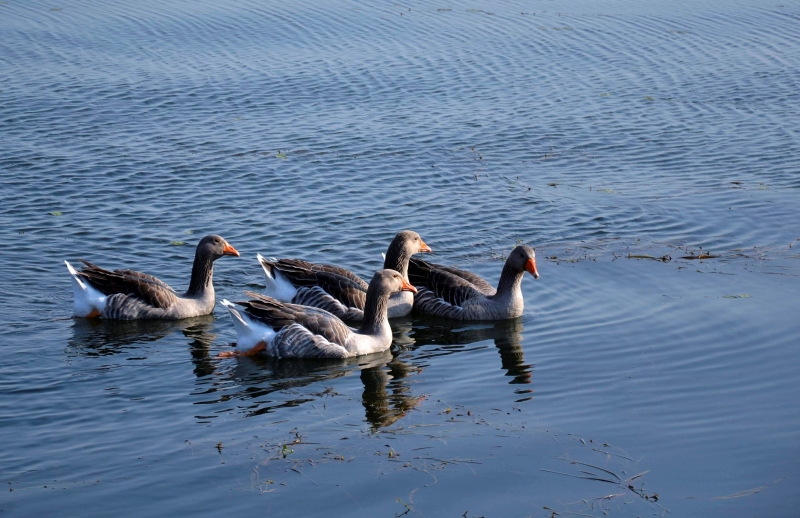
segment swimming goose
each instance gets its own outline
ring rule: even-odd
[[[390,296],[401,291],[417,292],[415,288],[405,280],[397,271],[386,269],[375,272],[367,290],[362,324],[358,330],[349,327],[333,314],[319,308],[281,302],[270,297],[247,291],[252,300],[236,303],[245,308],[241,313],[234,304],[226,300],[221,302],[230,312],[237,334],[236,351],[221,353],[223,357],[248,356],[264,352],[269,356],[280,358],[345,358],[385,351],[390,347],[392,340],[392,331],[388,321],[387,311]]]
[[[185,294],[178,294],[170,286],[153,276],[132,270],[119,270],[109,271],[83,260],[84,265],[80,271],[75,270],[69,262],[65,263],[71,275],[74,294],[74,315],[81,317],[99,317],[115,320],[158,319],[180,319],[209,314],[213,311],[215,296],[212,280],[214,261],[225,255],[239,256],[239,252],[218,235],[208,235],[201,240],[197,246],[189,288]]]
[[[298,259],[266,259],[259,254],[258,258],[266,276],[266,288],[264,294],[277,300],[324,309],[343,320],[354,321],[362,321],[368,284],[354,273],[342,267],[324,264],[317,264]],[[432,251],[415,231],[406,230],[397,234],[389,246],[384,259],[384,269],[397,270],[407,281],[408,261],[413,254]],[[411,312],[415,295],[405,291],[393,295],[389,300],[388,312],[389,318],[404,316]]]
[[[419,289],[414,301],[414,311],[426,314],[462,320],[501,320],[519,317],[523,311],[524,302],[520,286],[525,271],[529,272],[535,279],[539,278],[535,260],[535,250],[525,245],[520,245],[513,250],[506,261],[496,290],[486,281],[473,273],[412,258],[409,265],[409,280]]]

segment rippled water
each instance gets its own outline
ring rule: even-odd
[[[0,511],[9,516],[231,514],[370,516],[551,516],[552,512],[588,515],[788,516],[800,505],[800,415],[797,396],[800,222],[800,4],[745,1],[412,3],[210,1],[78,2],[0,1],[0,225],[6,244],[0,258],[1,422]],[[519,241],[537,247],[541,280],[524,279],[526,315],[518,321],[486,325],[451,323],[417,317],[397,320],[393,352],[346,363],[216,359],[236,337],[226,313],[178,322],[97,322],[71,319],[71,290],[63,260],[85,258],[108,268],[133,267],[159,276],[177,288],[186,286],[195,242],[206,233],[220,233],[243,254],[216,263],[217,296],[234,299],[263,285],[255,253],[336,262],[368,276],[397,230],[416,229],[436,252],[431,259],[472,269],[495,283],[505,254]]]

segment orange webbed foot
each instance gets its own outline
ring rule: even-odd
[[[254,356],[266,350],[266,343],[262,341],[257,344],[251,349],[247,351],[242,352],[237,350],[231,351],[224,351],[219,353],[218,358],[246,357]]]

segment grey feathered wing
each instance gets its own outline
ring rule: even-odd
[[[178,299],[178,294],[168,285],[154,276],[131,270],[118,270],[110,271],[97,266],[85,260],[81,260],[85,265],[78,274],[94,287],[109,297],[107,301],[107,309],[119,309],[129,305],[142,306],[152,308],[167,309],[173,306]],[[131,298],[139,299],[138,301],[128,300]]]
[[[493,295],[497,292],[488,282],[473,273],[412,258],[409,263],[409,280],[419,290],[414,299],[414,310],[420,313],[452,318],[458,318],[465,303],[469,300]]]
[[[348,356],[345,345],[353,330],[339,319],[327,311],[318,308],[280,302],[270,297],[247,291],[246,294],[253,299],[236,303],[245,307],[246,312],[252,317],[275,329],[278,333],[269,346],[267,352],[275,357],[336,358]]]
[[[299,290],[293,301],[293,303],[322,308],[342,319],[349,320],[359,320],[363,318],[363,311],[366,299],[367,283],[355,274],[344,268],[332,265],[311,263],[300,259],[284,259],[274,260],[262,259],[262,265],[268,268],[277,270],[288,279]]]

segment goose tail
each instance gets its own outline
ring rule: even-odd
[[[257,347],[262,348],[268,345],[272,340],[276,333],[272,328],[251,318],[246,312],[240,312],[233,303],[223,298],[221,304],[228,310],[233,322],[237,335],[237,344],[236,349],[237,353],[247,354]]]
[[[65,264],[71,276],[74,298],[74,316],[91,318],[100,316],[106,304],[106,295],[101,292],[92,286],[86,279],[82,279],[79,273],[69,262],[65,260]]]
[[[290,280],[274,266],[278,259],[273,258],[267,259],[257,253],[257,257],[265,275],[265,287],[264,294],[282,302],[291,303],[297,292],[297,290]]]

